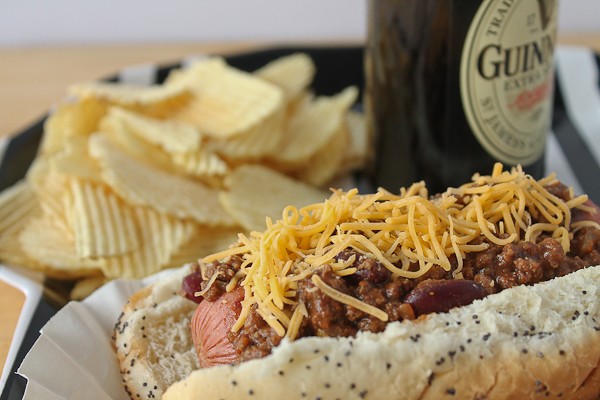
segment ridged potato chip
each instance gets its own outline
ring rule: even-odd
[[[343,150],[347,148],[349,140],[348,133],[345,124],[342,122],[334,134],[326,144],[315,154],[311,158],[302,169],[299,170],[297,174],[300,180],[315,186],[323,186],[329,182],[338,175],[346,154]]]
[[[75,301],[79,301],[83,300],[90,295],[97,289],[109,281],[108,279],[103,276],[96,276],[82,279],[76,282],[69,294],[69,299]]]
[[[283,93],[281,89],[274,85],[245,72],[229,67],[221,58],[212,58],[197,63],[180,73],[169,76],[165,87],[184,87],[192,92],[192,98],[190,102],[173,116],[177,120],[187,122],[198,127],[202,133],[215,138],[224,139],[246,134],[284,108]]]
[[[210,181],[215,177],[220,177],[227,173],[229,165],[216,154],[205,147],[201,146],[200,142],[181,152],[175,150],[186,148],[187,142],[196,143],[194,138],[177,140],[178,144],[165,144],[170,141],[163,138],[154,140],[151,134],[141,133],[141,124],[132,129],[132,124],[128,124],[123,115],[134,115],[139,118],[136,114],[121,109],[113,108],[101,122],[100,131],[105,134],[128,154],[146,163],[154,166],[164,171],[182,175],[189,175],[201,178],[205,181]],[[186,126],[184,135],[194,136],[197,132],[197,139],[201,140],[201,136],[197,129],[185,124],[172,122],[179,127]],[[148,122],[153,125],[153,121],[162,121],[143,117]],[[187,128],[191,128],[196,133],[190,134]],[[150,128],[153,129],[160,128],[161,124]],[[156,134],[163,131],[156,130]]]
[[[29,220],[20,233],[18,239],[23,250],[27,257],[35,261],[32,267],[42,271],[49,276],[60,279],[71,279],[99,275],[102,261],[95,259],[83,259],[77,256],[74,242],[70,240],[59,227],[46,218],[40,217]]]
[[[174,267],[224,249],[237,241],[239,233],[264,229],[266,216],[278,220],[285,206],[322,202],[330,194],[310,185],[325,186],[340,174],[363,165],[369,145],[363,116],[349,110],[357,97],[358,89],[351,87],[332,97],[316,97],[309,91],[316,67],[306,54],[297,53],[278,59],[251,73],[235,69],[219,58],[208,58],[188,68],[173,70],[164,85],[142,86],[101,82],[78,84],[69,89],[71,97],[54,110],[45,123],[41,151],[27,173],[26,180],[0,195],[0,261],[26,266],[60,279],[82,279],[73,289],[72,298],[83,298],[106,280],[122,277],[141,278],[166,267]]]
[[[256,165],[244,165],[235,170],[226,180],[227,191],[223,191],[220,198],[224,206],[245,229],[262,231],[265,225],[265,218],[269,217],[274,220],[281,217],[283,209],[290,204],[300,207],[310,204],[323,201],[329,196],[328,192],[317,189],[304,183],[299,182],[268,168]]]
[[[340,173],[348,172],[354,170],[364,167],[369,155],[369,151],[372,147],[369,142],[369,138],[364,114],[351,110],[347,113],[345,121],[349,135],[349,143],[346,150],[343,165],[340,170]]]
[[[95,99],[85,99],[78,102],[61,103],[50,115],[44,124],[44,133],[40,147],[41,153],[46,155],[55,153],[62,150],[65,139],[74,136],[81,136],[86,137],[97,129],[99,122],[106,112],[106,106]]]
[[[0,261],[6,265],[16,267],[26,267],[33,270],[43,272],[48,272],[50,277],[52,274],[52,270],[51,270],[36,260],[32,259],[24,250],[20,240],[20,231],[18,232],[11,232],[3,233],[0,237]]]
[[[41,265],[30,258],[25,252],[19,240],[19,236],[24,227],[33,219],[38,217],[41,213],[38,203],[31,186],[27,181],[21,181],[11,187],[4,190],[0,195],[0,261],[9,265],[18,266],[22,266],[26,265],[36,269],[42,269]]]
[[[205,145],[205,149],[218,154],[225,159],[231,161],[236,164],[247,161],[253,161],[258,160],[273,153],[278,148],[283,137],[285,117],[286,116],[282,109],[266,120],[261,124],[248,131],[246,134],[224,139],[213,139]]]
[[[158,146],[150,143],[134,133],[118,118],[114,118],[110,113],[100,122],[99,132],[106,136],[128,154],[133,157],[155,167],[167,172],[176,173],[178,170],[172,161],[170,155]]]
[[[50,161],[49,157],[38,157],[34,161],[27,174],[26,179],[31,185],[37,200],[44,216],[49,219],[62,230],[69,238],[73,239],[73,234],[66,213],[64,201],[64,196],[67,191],[68,177],[53,170],[50,166]]]
[[[162,148],[169,153],[191,153],[199,150],[202,136],[199,130],[195,127],[186,123],[169,120],[162,120],[145,116],[122,108],[113,107],[109,110],[108,117],[118,119],[131,131],[148,142]]]
[[[285,96],[288,101],[292,101],[300,96],[308,87],[312,81],[316,71],[315,65],[310,57],[303,53],[295,53],[290,55],[279,58],[262,67],[254,72],[255,75],[276,85],[284,91]]]
[[[72,85],[68,89],[69,95],[82,99],[97,99],[112,104],[134,107],[152,105],[165,102],[183,96],[187,94],[187,90],[184,86],[164,85],[153,85],[149,86],[128,84],[112,82],[85,82]]]
[[[22,222],[40,212],[38,202],[31,186],[27,181],[23,180],[0,193],[0,236],[6,234],[10,234],[15,232],[22,228]]]
[[[198,177],[210,178],[213,177],[221,177],[225,175],[229,172],[229,167],[227,163],[217,155],[211,152],[207,149],[203,149],[194,153],[180,153],[172,154],[172,159],[173,163],[186,173]]]
[[[173,266],[171,260],[178,252],[181,247],[193,236],[196,226],[192,222],[173,218],[155,211],[149,208],[137,207],[135,211],[136,223],[140,233],[140,247],[129,253],[121,256],[102,259],[102,271],[107,278],[129,278],[138,279],[152,274],[164,268]]]
[[[328,143],[338,130],[348,110],[356,100],[359,91],[354,87],[350,87],[334,97],[319,97],[312,101],[305,101],[299,105],[296,113],[291,117],[280,145],[271,156],[274,161],[285,168],[296,168],[306,162]]]
[[[217,190],[212,189],[198,182],[160,170],[150,165],[145,164],[126,154],[106,137],[102,135],[94,135],[89,141],[90,153],[101,163],[103,180],[117,193],[131,204],[142,206],[148,206],[160,212],[179,218],[190,218],[199,223],[209,225],[234,226],[235,222],[219,203]]]
[[[180,266],[186,263],[196,261],[203,257],[217,252],[227,248],[232,244],[237,242],[239,232],[241,228],[214,228],[202,226],[198,226],[192,238],[179,249],[173,256],[170,262],[171,266]]]
[[[58,174],[65,176],[70,176],[97,182],[101,182],[100,169],[98,163],[89,155],[88,148],[88,138],[83,136],[72,136],[64,139],[63,144],[63,149],[52,156],[49,160],[49,168]]]
[[[68,183],[66,195],[64,199],[68,217],[75,240],[75,252],[79,258],[91,258],[106,257],[124,254],[133,251],[141,246],[139,234],[136,228],[135,216],[132,207],[125,203],[103,185],[88,181],[75,178],[71,178]]]
[[[57,228],[62,230],[65,236],[73,240],[73,232],[71,228],[71,224],[68,219],[64,196],[67,194],[67,187],[70,177],[57,171],[51,167],[51,159],[48,157],[37,157],[29,169],[26,179],[30,183],[44,218],[48,218]]]
[[[68,93],[73,97],[79,100],[88,101],[95,101],[106,107],[117,105],[150,116],[158,118],[165,118],[187,104],[191,95],[185,87],[178,86],[125,84],[114,82],[85,82],[73,85],[68,89]]]

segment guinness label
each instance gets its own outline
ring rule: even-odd
[[[557,7],[556,0],[484,0],[477,12],[469,29],[462,52],[460,84],[462,101],[467,120],[475,136],[490,155],[503,163],[528,165],[534,162],[543,154],[546,136],[551,124],[553,84],[553,55],[556,32],[556,21]]]

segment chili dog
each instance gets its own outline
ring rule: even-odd
[[[491,176],[478,177],[463,187],[429,198],[422,184],[413,185],[396,196],[382,190],[373,195],[336,191],[326,203],[303,210],[285,209],[282,220],[269,224],[265,232],[241,239],[236,245],[183,270],[169,283],[155,286],[131,301],[116,328],[116,345],[128,390],[133,397],[160,396],[166,388],[165,398],[351,398],[537,398],[596,398],[600,381],[600,311],[598,307],[600,267],[600,239],[597,208],[583,196],[576,197],[551,177],[536,182],[519,170],[503,171],[497,167]],[[187,335],[178,334],[187,358],[197,360],[164,379],[166,367],[155,368],[159,379],[151,373],[139,374],[136,367],[147,368],[149,358],[156,358],[157,353],[130,350],[144,321],[176,316],[177,324],[192,324]],[[188,296],[199,305],[174,294],[181,280]],[[161,300],[164,296],[183,308],[181,314]]]

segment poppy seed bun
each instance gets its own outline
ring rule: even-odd
[[[126,304],[114,330],[114,342],[126,391],[132,399],[160,399],[163,392],[170,385],[188,375],[194,370],[200,368],[193,345],[189,323],[197,305],[179,295],[182,279],[190,272],[189,265],[171,274],[166,278],[135,293]]]
[[[236,366],[221,366],[194,371],[189,377],[171,386],[162,397],[166,400],[261,399],[527,399],[597,399],[600,391],[600,266],[583,269],[567,276],[531,286],[518,286],[476,301],[470,305],[453,309],[447,313],[429,315],[416,321],[390,324],[384,333],[360,333],[354,338],[324,338],[310,337],[280,344],[269,357],[242,363]]]

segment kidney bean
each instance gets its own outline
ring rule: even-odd
[[[404,301],[412,306],[416,316],[432,313],[446,312],[452,308],[470,304],[475,300],[483,298],[486,294],[482,285],[469,280],[454,280],[426,280],[418,284],[407,296]]]
[[[198,304],[203,300],[203,296],[194,296],[195,293],[201,290],[201,284],[203,280],[200,271],[194,271],[185,277],[182,282],[182,290],[186,298]]]
[[[600,207],[590,200],[585,203],[586,206],[591,207],[597,211],[594,213],[590,213],[582,211],[578,209],[572,209],[572,222],[585,221],[589,220],[595,222],[600,223]]]

